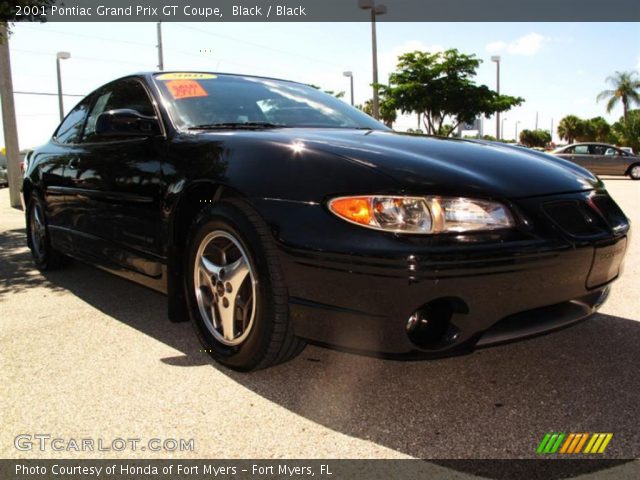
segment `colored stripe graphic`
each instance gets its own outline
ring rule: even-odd
[[[560,433],[562,434],[559,434],[557,439],[550,452],[551,454],[556,453],[561,444],[563,439],[565,438],[565,434],[564,433]]]
[[[573,433],[567,434],[559,432],[550,432],[545,434],[536,451],[539,454],[553,454],[557,453],[564,454],[577,454],[581,453],[588,454],[602,454],[606,449],[613,436],[613,433]]]
[[[536,453],[541,454],[543,453],[546,445],[550,438],[552,434],[551,433],[547,433],[543,438],[537,449]]]
[[[551,453],[551,449],[552,449],[558,436],[558,433],[553,433],[547,444],[544,450],[544,453],[547,454]]]
[[[579,442],[575,448],[575,451],[572,453],[580,453],[589,435],[587,433],[583,433],[582,435],[581,433],[581,438]]]
[[[566,453],[568,448],[571,444],[574,439],[575,435],[576,434],[571,433],[567,438],[559,453],[563,454]]]
[[[585,449],[585,453],[590,453],[592,448],[592,447],[597,439],[598,435],[599,434],[593,434],[587,445]]]
[[[596,453],[603,454],[607,446],[611,440],[613,436],[613,434],[612,433],[608,433],[605,438],[601,445],[599,451]]]

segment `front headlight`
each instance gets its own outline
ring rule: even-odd
[[[516,224],[507,207],[497,202],[459,197],[426,196],[422,197],[402,196],[355,196],[334,198],[327,203],[330,211],[339,217],[352,223],[374,229],[397,233],[426,234],[491,230],[510,228]]]

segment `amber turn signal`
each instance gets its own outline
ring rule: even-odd
[[[339,198],[332,201],[330,207],[333,212],[347,220],[364,225],[369,225],[373,219],[373,212],[368,198],[364,197],[350,197],[346,198]]]

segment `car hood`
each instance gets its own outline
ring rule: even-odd
[[[305,147],[336,154],[387,174],[398,180],[411,190],[424,191],[478,191],[513,198],[589,190],[597,187],[599,181],[589,171],[567,161],[542,153],[518,147],[500,145],[494,143],[411,135],[380,131],[336,130],[312,130],[295,129],[285,133],[289,140],[301,142]]]
[[[397,132],[344,129],[314,129],[288,128],[264,131],[238,132],[239,135],[258,136],[272,144],[280,143],[290,149],[295,144],[303,156],[306,149],[340,156],[346,160],[387,175],[399,182],[400,188],[407,192],[457,193],[462,194],[467,192],[514,198],[590,190],[599,187],[599,180],[588,171],[566,160],[524,148],[493,143],[402,134]]]

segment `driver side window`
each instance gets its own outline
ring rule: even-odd
[[[95,130],[98,117],[103,113],[111,110],[124,109],[131,109],[136,111],[143,115],[150,116],[155,116],[155,112],[150,99],[145,89],[137,80],[131,79],[127,79],[108,85],[97,93],[95,101],[87,119],[83,137],[83,142],[97,142],[106,141],[100,135],[96,135]],[[108,141],[118,140],[118,138],[109,137]]]
[[[573,153],[580,155],[587,155],[590,153],[587,145],[578,145],[574,147],[574,151]]]
[[[54,134],[54,138],[58,143],[67,144],[71,144],[78,143],[80,139],[83,125],[84,125],[90,105],[91,96],[81,101],[67,116],[60,125]]]

